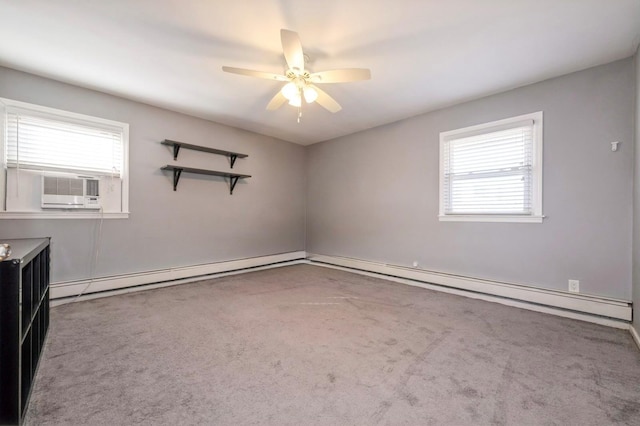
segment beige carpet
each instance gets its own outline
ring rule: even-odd
[[[27,416],[28,425],[176,425],[199,424],[240,425],[467,425],[640,425],[640,353],[625,331],[421,289],[326,268],[298,265],[173,287],[65,305],[52,309],[50,332]]]

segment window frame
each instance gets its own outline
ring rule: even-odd
[[[543,166],[543,111],[536,112],[485,123],[440,133],[439,144],[439,212],[438,217],[439,221],[491,222],[508,222],[543,223],[544,216],[542,210]],[[533,119],[532,150],[532,193],[531,198],[532,214],[500,214],[496,213],[490,214],[465,214],[445,213],[445,199],[448,195],[445,188],[445,161],[444,157],[445,145],[452,140],[477,135],[486,134],[502,130],[515,123]]]
[[[2,117],[0,117],[0,164],[2,169],[0,175],[0,219],[91,219],[95,218],[114,219],[129,218],[129,124],[121,122],[44,106],[0,97],[0,105],[2,110]],[[7,185],[7,169],[15,167],[8,165],[6,148],[8,133],[6,126],[6,110],[16,109],[33,113],[38,116],[60,121],[66,121],[71,124],[92,125],[101,128],[108,127],[122,129],[122,150],[121,195],[121,211],[90,211],[86,210],[18,211],[7,210],[7,195],[6,191]],[[88,172],[73,169],[59,171],[86,175]],[[32,170],[41,170],[37,168],[28,167]]]

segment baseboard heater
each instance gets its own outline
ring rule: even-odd
[[[311,254],[300,251],[231,261],[108,277],[51,284],[51,297],[55,304],[76,300],[81,296],[94,296],[117,294],[175,285],[236,274],[302,263],[309,263],[319,266],[335,268],[429,289],[500,303],[511,306],[583,320],[621,328],[628,328],[632,317],[631,302],[627,301],[544,289],[521,285],[479,279],[342,257]]]
[[[169,286],[237,274],[284,266],[292,264],[306,262],[304,252],[291,252],[287,253],[199,265],[180,267],[160,270],[83,280],[55,283],[51,285],[51,299],[58,304],[78,299],[79,297],[91,295],[95,297]]]
[[[595,321],[602,323],[611,320],[617,322],[616,326],[627,327],[632,318],[632,303],[627,301],[544,289],[522,285],[486,280],[437,272],[335,256],[308,254],[307,258],[311,264],[345,269],[402,283],[496,302],[542,312],[560,314],[564,312],[563,316],[584,320],[585,316],[600,317],[604,321]]]

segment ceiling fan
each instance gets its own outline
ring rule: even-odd
[[[334,114],[343,108],[328,94],[315,85],[322,83],[337,83],[367,80],[371,78],[370,70],[361,68],[338,69],[312,73],[305,68],[305,60],[306,56],[303,52],[302,47],[298,33],[281,28],[281,41],[284,55],[288,69],[283,75],[246,69],[223,66],[222,70],[226,72],[272,80],[286,82],[267,105],[266,110],[275,110],[286,102],[295,107],[301,108],[303,98],[306,103],[315,102]],[[301,116],[301,110],[299,110],[298,123]]]

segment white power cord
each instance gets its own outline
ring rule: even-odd
[[[104,214],[102,206],[100,206],[100,217],[97,237],[94,240],[94,256],[90,265],[89,282],[82,290],[72,301],[75,302],[87,291],[93,282],[95,269],[99,258],[101,237],[102,231],[102,227],[104,218]],[[94,235],[95,237],[95,230]]]

